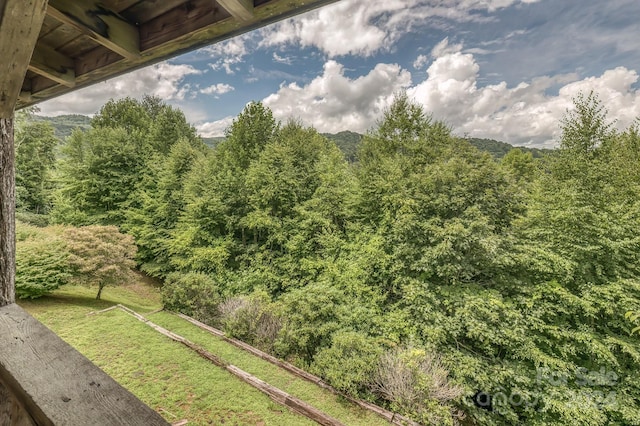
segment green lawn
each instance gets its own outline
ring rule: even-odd
[[[178,334],[199,345],[230,363],[274,386],[286,392],[303,400],[347,425],[361,425],[365,426],[388,425],[389,423],[375,414],[361,408],[305,380],[299,378],[266,361],[252,355],[238,348],[178,317],[168,312],[160,312],[147,316],[151,321]]]
[[[160,307],[160,298],[157,290],[139,283],[128,287],[104,289],[102,301],[95,301],[95,290],[81,287],[66,286],[47,297],[33,301],[19,301],[20,305],[82,353],[148,405],[158,411],[170,422],[188,418],[190,425],[310,425],[315,423],[273,402],[264,394],[241,381],[224,370],[213,365],[182,345],[170,340],[124,312],[117,310],[91,316],[86,313],[121,303],[144,314]]]
[[[186,347],[159,334],[151,328],[120,310],[115,310],[91,316],[86,314],[121,303],[142,314],[147,314],[162,307],[158,289],[142,281],[125,287],[106,288],[100,301],[95,300],[96,289],[73,286],[65,286],[49,296],[33,301],[19,301],[20,305],[146,403],[159,412],[170,422],[188,418],[190,425],[302,425],[315,423],[271,401],[267,396],[205,360]],[[374,414],[361,409],[322,389],[241,350],[167,312],[159,312],[147,316],[154,322],[198,344],[232,364],[301,399],[348,425],[384,425],[388,423]]]

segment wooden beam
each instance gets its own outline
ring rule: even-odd
[[[5,386],[0,379],[0,419],[3,419],[5,425],[6,424],[20,426],[36,426],[35,422],[13,393],[9,389],[6,385]]]
[[[75,87],[75,67],[74,60],[46,46],[39,44],[34,51],[29,67],[29,70],[45,77],[60,84],[70,87]]]
[[[57,425],[80,426],[90,425],[111,426],[170,426],[161,416],[143,403],[59,337],[31,316],[16,304],[0,307],[0,380],[29,413],[38,425]],[[6,425],[5,419],[0,416],[0,425]]]
[[[106,8],[99,1],[91,0],[80,2],[76,0],[50,0],[47,13],[51,16],[63,23],[73,26],[99,43],[122,56],[129,59],[137,59],[140,55],[139,30],[115,12]]]
[[[224,9],[220,7],[211,0],[193,0],[179,6],[160,16],[140,26],[141,44],[141,49],[146,54],[150,49],[154,49],[164,44],[175,45],[177,40],[186,35],[191,34],[197,30],[211,26],[216,22],[230,18],[230,14]],[[235,23],[235,22],[229,19],[230,23]]]
[[[11,118],[27,69],[41,27],[45,16],[47,0],[5,0],[0,2],[0,118]]]
[[[150,21],[185,3],[184,0],[144,0],[146,1],[139,2],[127,9],[122,11],[122,15],[131,21],[140,21],[137,23],[141,26],[145,23]]]
[[[236,19],[240,21],[251,21],[254,17],[254,7],[253,0],[216,0],[218,4],[226,10]]]
[[[18,99],[22,102],[33,102],[34,99],[31,93],[32,92],[22,90],[20,93]]]

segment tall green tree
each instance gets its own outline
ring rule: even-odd
[[[55,166],[55,152],[60,141],[55,137],[53,128],[50,123],[32,121],[27,117],[17,127],[15,136],[16,144],[16,182],[17,208],[39,214],[46,214],[50,207],[53,188],[53,170]]]
[[[174,267],[178,269],[190,269],[200,271],[219,271],[229,266],[237,266],[244,248],[254,237],[242,222],[242,218],[246,216],[250,208],[246,179],[250,164],[258,157],[265,146],[274,138],[279,126],[269,109],[258,103],[249,103],[226,131],[227,138],[218,145],[215,151],[197,164],[187,176],[185,183],[185,207],[174,232],[170,248]]]
[[[177,223],[184,210],[186,201],[184,191],[185,179],[195,164],[204,159],[205,151],[194,148],[188,140],[182,139],[171,147],[169,154],[159,166],[155,174],[155,184],[139,192],[139,207],[129,210],[126,217],[127,221],[126,228],[136,239],[139,248],[137,258],[142,270],[153,276],[163,277],[171,270],[169,254],[170,239]]]
[[[76,131],[69,137],[63,151],[64,156],[61,167],[61,187],[56,198],[56,206],[53,216],[56,221],[79,224],[92,223],[126,225],[126,217],[129,211],[141,207],[142,192],[157,191],[159,165],[171,151],[171,147],[182,140],[195,149],[203,149],[203,144],[192,126],[188,124],[182,112],[166,104],[158,98],[146,96],[141,100],[126,98],[107,102],[91,121],[92,128],[86,132]]]

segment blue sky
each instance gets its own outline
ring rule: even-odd
[[[640,113],[640,24],[640,2],[636,0],[342,0],[323,8],[41,104],[43,114],[52,115],[67,113],[94,114],[109,97],[156,95],[181,108],[203,136],[219,136],[249,100],[261,100],[281,119],[295,118],[324,132],[352,131],[365,132],[373,126],[399,90],[404,90],[430,113],[449,124],[456,134],[497,139],[520,145],[553,146],[558,137],[558,123],[578,92],[596,90],[620,128],[628,126]]]

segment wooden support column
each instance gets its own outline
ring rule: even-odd
[[[20,93],[22,85],[46,12],[47,0],[0,0],[0,62],[0,307],[15,302],[15,198],[14,125],[13,118],[15,105]]]
[[[15,182],[13,118],[0,118],[0,307],[15,302]]]

